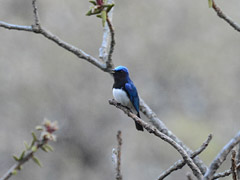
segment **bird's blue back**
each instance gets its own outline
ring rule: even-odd
[[[125,84],[124,89],[127,93],[128,96],[136,111],[139,113],[139,99],[137,90],[135,86],[129,77],[128,76],[127,82]]]

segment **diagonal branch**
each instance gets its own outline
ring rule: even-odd
[[[31,159],[32,159],[36,151],[32,151],[32,150],[30,151],[25,155],[23,159],[12,166],[0,179],[1,180],[8,180],[13,174],[14,176],[14,171],[21,169],[21,166]],[[37,149],[39,149],[43,147],[43,146],[48,142],[44,140],[44,141],[41,142],[37,144]]]
[[[112,105],[113,105],[117,108],[120,109],[131,118],[136,122],[143,126],[149,133],[151,133],[160,138],[164,141],[168,143],[177,150],[186,162],[191,169],[193,173],[197,178],[197,179],[201,180],[203,177],[200,170],[199,169],[194,163],[192,159],[190,158],[188,154],[181,146],[168,136],[159,131],[157,128],[145,122],[136,115],[133,113],[127,108],[118,103],[114,100],[109,100],[109,104]]]
[[[54,42],[63,48],[71,52],[77,56],[78,57],[87,61],[104,71],[108,71],[106,64],[99,61],[97,59],[86,53],[82,50],[60,39],[60,38],[48,31],[43,28],[41,28],[39,33],[41,34],[48,39]]]
[[[6,23],[7,22],[0,21],[0,27],[2,27],[11,30],[15,30],[32,32],[34,33],[41,34],[48,39],[54,42],[66,50],[71,52],[77,56],[78,57],[87,61],[104,71],[108,72],[112,69],[106,66],[106,63],[102,62],[101,62],[97,59],[86,53],[82,50],[64,41],[41,26],[39,21],[39,17],[37,8],[36,4],[36,0],[33,0],[32,3],[33,7],[34,19],[34,25],[30,26],[24,26]]]
[[[183,159],[179,160],[173,164],[170,168],[166,170],[156,179],[161,180],[162,180],[172,173],[173,172],[177,170],[182,168],[186,163]],[[190,156],[191,159],[192,157],[192,159],[198,155],[206,149],[210,142],[212,138],[212,134],[210,134],[207,139],[201,146],[200,148],[193,152]]]
[[[14,156],[14,158],[17,162],[0,178],[0,180],[8,180],[11,176],[16,174],[16,173],[22,169],[22,165],[29,161],[31,159],[37,164],[40,166],[41,166],[41,164],[39,160],[35,157],[35,153],[39,150],[41,149],[46,152],[51,151],[53,151],[52,146],[51,148],[48,144],[49,141],[55,141],[56,139],[54,132],[58,129],[57,122],[51,122],[47,120],[44,120],[44,122],[42,126],[37,126],[38,130],[42,131],[40,137],[41,138],[37,138],[34,132],[32,132],[32,136],[33,138],[31,144],[24,143],[26,149],[21,153],[20,157]]]
[[[168,136],[180,145],[183,149],[187,151],[189,155],[193,153],[193,151],[186,146],[180,139],[169,130],[166,126],[157,116],[152,110],[144,101],[144,100],[140,98],[140,109],[141,111],[150,121],[158,130]],[[207,169],[206,165],[196,156],[193,160],[194,162],[198,167],[201,171],[204,175]]]
[[[48,39],[54,42],[66,50],[71,52],[77,56],[78,57],[87,61],[104,71],[109,71],[111,70],[106,67],[106,64],[99,61],[97,59],[86,53],[82,50],[62,40],[57,36],[48,31],[42,27],[39,30],[37,27],[37,29],[31,26],[23,26],[10,24],[0,21],[0,27],[5,27],[3,28],[23,31],[27,31],[35,33],[41,34]]]
[[[220,178],[221,178],[231,175],[232,172],[230,168],[229,170],[227,170],[223,172],[215,174],[212,179],[213,180]]]
[[[240,32],[240,25],[233,21],[230,17],[223,13],[221,9],[217,6],[214,0],[212,0],[212,8],[214,9],[218,16],[224,20],[231,26],[236,30]]]
[[[232,174],[232,169],[230,169],[223,172],[219,173],[218,173],[213,176],[212,180],[224,177],[228,176]],[[239,169],[240,167],[240,163],[236,165],[236,169]]]
[[[208,170],[204,176],[205,180],[211,180],[216,172],[217,170],[226,159],[227,156],[235,146],[239,143],[240,143],[240,131],[239,131],[236,136],[227,143],[216,157],[211,164]]]

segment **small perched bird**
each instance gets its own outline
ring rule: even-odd
[[[114,76],[113,93],[114,99],[119,103],[123,104],[122,105],[127,107],[131,109],[135,109],[137,113],[137,115],[140,119],[139,108],[139,98],[137,90],[134,84],[131,80],[129,76],[129,73],[127,68],[123,66],[119,66],[112,70],[113,78]],[[143,131],[143,127],[139,124],[136,122],[135,121],[136,128],[137,130],[142,131]]]

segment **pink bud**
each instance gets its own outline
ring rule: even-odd
[[[102,6],[103,4],[103,0],[96,0],[97,5],[98,5]]]

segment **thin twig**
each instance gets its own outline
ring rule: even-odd
[[[55,141],[56,139],[56,137],[54,133],[58,128],[58,125],[56,121],[54,122],[52,122],[46,119],[44,119],[43,125],[35,127],[41,132],[40,138],[37,138],[34,132],[32,132],[32,136],[33,138],[31,144],[29,145],[26,143],[24,143],[26,149],[21,153],[20,157],[13,156],[15,157],[13,158],[17,161],[0,179],[1,180],[5,180],[9,179],[12,175],[16,174],[19,170],[21,170],[23,164],[27,162],[28,160],[33,159],[35,163],[37,163],[40,167],[41,165],[38,159],[34,156],[36,152],[40,149],[41,149],[46,152],[50,151],[54,151],[53,150],[48,144],[47,146],[48,141]]]
[[[1,21],[0,22],[0,27],[1,27],[11,30],[15,30],[24,31],[33,32],[33,30],[32,26],[25,26],[12,24]]]
[[[166,170],[156,179],[161,180],[162,180],[172,173],[173,172],[177,170],[182,168],[186,163],[183,159],[179,160],[173,164],[170,168]],[[193,152],[190,157],[193,159],[195,157],[205,150],[207,146],[208,146],[212,138],[212,134],[210,134],[207,139],[200,147],[200,148]]]
[[[228,170],[227,170],[223,172],[218,173],[213,176],[212,180],[224,177],[228,176],[232,174],[232,170],[230,169]],[[236,169],[240,168],[240,162],[236,167]]]
[[[219,17],[223,19],[231,26],[236,30],[240,32],[240,25],[233,21],[232,19],[222,12],[222,11],[216,4],[214,0],[212,0],[212,6],[215,11]]]
[[[111,34],[110,33],[109,24],[107,23],[105,23],[105,25],[103,29],[103,37],[101,47],[99,49],[99,58],[104,61],[102,62],[107,62],[108,60],[108,47],[110,43],[109,42]],[[114,7],[112,7],[112,8],[107,14],[108,20],[109,18],[110,22],[112,22],[113,16]],[[108,4],[114,4],[114,0],[108,0],[107,3]]]
[[[122,142],[121,131],[118,131],[117,136],[118,145],[117,150],[117,159],[116,174],[116,180],[122,180],[121,169],[121,150]]]
[[[186,174],[188,180],[193,180],[192,174],[189,172]]]
[[[240,164],[240,144],[239,142],[238,146],[237,150],[238,148],[237,153],[237,154],[236,161],[237,159],[237,164]],[[239,180],[240,178],[240,167],[235,169],[237,169],[237,173]]]
[[[38,11],[36,3],[36,0],[32,0],[33,11],[34,17],[34,22],[36,23],[33,25],[37,27],[35,28],[40,28],[40,23]]]
[[[97,67],[104,71],[110,71],[110,69],[107,69],[106,64],[99,61],[95,58],[86,53],[82,50],[62,40],[58,37],[45,29],[42,26],[41,29],[36,29],[31,26],[22,26],[10,24],[0,21],[0,27],[3,27],[7,29],[11,29],[24,31],[28,31],[41,34],[48,39],[54,42],[60,46],[68,51],[72,52],[74,54],[78,57],[87,61],[91,63]]]
[[[33,154],[37,151],[33,151],[31,150],[23,157],[25,158],[23,158],[11,167],[0,179],[1,180],[8,180],[14,173],[14,171],[21,169],[21,166],[28,161],[35,155]],[[48,141],[44,140],[43,140],[37,144],[37,149],[39,149],[43,147]]]
[[[235,146],[239,143],[240,143],[240,131],[239,131],[236,136],[227,143],[219,153],[213,161],[210,166],[208,170],[204,176],[205,180],[211,180],[216,172],[217,170],[226,159],[227,156]]]
[[[236,151],[234,150],[232,150],[231,164],[232,176],[233,180],[237,180],[237,176],[236,161]]]
[[[114,106],[120,109],[131,118],[135,121],[141,125],[150,133],[151,133],[160,138],[171,145],[172,146],[177,150],[186,162],[191,169],[194,175],[200,180],[203,178],[203,177],[200,170],[199,169],[194,163],[192,159],[190,158],[188,154],[181,146],[168,136],[159,131],[157,128],[145,122],[141,119],[138,117],[127,108],[118,103],[114,100],[109,100],[109,104]]]
[[[218,173],[213,176],[212,180],[225,177],[231,175],[232,173],[231,169],[225,171],[224,172]]]
[[[108,58],[106,64],[108,68],[113,68],[112,58],[113,50],[114,52],[114,47],[116,43],[115,42],[115,33],[111,22],[109,18],[107,16],[107,23],[109,27],[111,36],[111,40],[110,47],[108,55]]]

